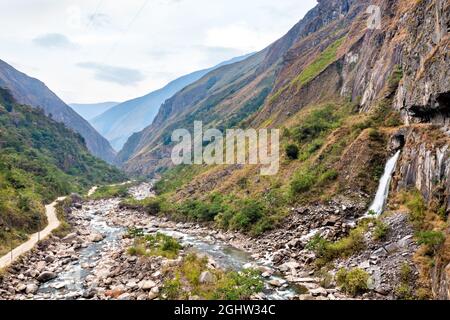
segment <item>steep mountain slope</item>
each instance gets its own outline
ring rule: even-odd
[[[125,162],[124,169],[135,172],[149,173],[160,167],[166,167],[169,149],[167,143],[174,129],[186,127],[186,122],[192,124],[194,119],[221,128],[234,126],[263,107],[265,99],[273,89],[281,68],[285,65],[289,65],[289,49],[304,38],[310,49],[309,55],[305,55],[305,59],[312,59],[315,55],[326,47],[334,39],[324,38],[329,30],[316,31],[325,26],[329,28],[338,27],[333,38],[337,39],[346,33],[344,27],[349,28],[349,21],[359,12],[366,9],[365,4],[356,2],[352,12],[348,13],[350,6],[354,1],[321,1],[319,5],[312,10],[282,38],[267,48],[242,62],[221,68],[208,74],[200,80],[175,95],[162,106],[153,124],[140,133],[141,139],[134,139],[124,148],[129,154],[120,153],[118,159]]]
[[[8,89],[18,103],[24,104],[43,109],[47,115],[51,115],[54,120],[64,123],[68,127],[81,134],[85,140],[88,148],[92,154],[106,161],[110,162],[114,161],[115,153],[106,139],[101,136],[91,125],[68,106],[51,91],[41,81],[27,76],[6,63],[0,60],[0,87]]]
[[[45,224],[44,208],[42,204],[51,202],[61,195],[66,195],[72,192],[81,192],[95,184],[111,183],[123,180],[124,176],[119,170],[96,158],[89,153],[81,136],[63,125],[45,116],[41,110],[22,105],[16,104],[8,91],[0,89],[0,253],[4,253],[3,246],[9,240],[17,241],[25,239],[27,234],[35,232]]]
[[[105,112],[119,104],[118,102],[103,102],[105,103],[85,104],[69,104],[69,106],[85,119],[89,121]]]
[[[313,10],[283,38],[245,61],[218,69],[178,93],[162,106],[153,124],[131,138],[120,155],[127,171],[143,174],[159,174],[173,165],[170,159],[172,130],[192,127],[194,120],[201,120],[208,126],[222,129],[231,127],[282,128],[283,153],[278,174],[273,177],[259,177],[259,166],[244,165],[200,166],[180,166],[163,173],[157,188],[160,193],[160,211],[180,220],[207,221],[225,230],[239,230],[257,237],[253,251],[259,247],[276,251],[271,256],[275,263],[286,269],[295,262],[299,267],[287,272],[294,279],[298,271],[315,270],[318,274],[331,273],[332,277],[358,266],[357,274],[372,274],[371,289],[362,285],[363,291],[371,291],[371,298],[424,299],[428,298],[449,299],[450,267],[450,231],[448,227],[450,208],[450,139],[449,135],[450,77],[450,3],[444,0],[408,1],[321,0]],[[368,223],[360,221],[373,199],[387,159],[401,150],[394,176],[386,214]],[[369,28],[370,16],[367,10],[372,4],[379,7],[382,19],[379,28]],[[345,289],[346,274],[341,285]]]
[[[179,91],[190,84],[198,80],[207,73],[224,65],[230,64],[245,59],[249,55],[238,57],[222,63],[215,67],[195,72],[181,77],[171,82],[162,88],[146,95],[120,104],[100,115],[91,121],[92,125],[104,136],[109,140],[113,147],[117,150],[121,150],[126,141],[132,134],[140,131],[151,123],[155,117],[162,103]]]

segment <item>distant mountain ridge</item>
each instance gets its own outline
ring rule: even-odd
[[[92,154],[112,164],[116,154],[107,140],[100,135],[90,124],[66,104],[43,83],[39,79],[32,78],[14,68],[0,59],[0,87],[7,89],[18,103],[31,106],[37,108],[42,108],[46,115],[50,116],[55,120],[64,124],[71,129],[78,133],[85,139],[87,147]]]
[[[151,124],[158,112],[160,107],[165,101],[184,88],[198,80],[208,73],[220,67],[244,60],[252,54],[248,54],[221,63],[211,68],[198,71],[192,73],[181,77],[171,82],[161,89],[152,92],[144,96],[124,102],[108,110],[90,121],[93,126],[105,137],[106,137],[114,148],[119,151],[131,135],[140,131]]]
[[[117,105],[121,103],[119,102],[103,102],[101,103],[84,104],[78,103],[72,103],[68,105],[85,119],[89,121]]]

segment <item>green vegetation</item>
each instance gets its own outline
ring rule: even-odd
[[[408,263],[404,262],[401,267],[399,273],[399,283],[395,289],[395,294],[397,299],[404,300],[412,300],[416,297],[414,297],[414,293],[410,283],[413,281],[413,273],[412,269]]]
[[[119,198],[123,198],[128,196],[128,190],[132,185],[132,183],[128,183],[126,184],[114,185],[102,186],[98,188],[95,192],[90,198],[94,200],[102,199]]]
[[[444,243],[446,238],[444,233],[443,232],[431,231],[421,231],[416,234],[417,241],[419,245],[425,245],[427,248],[427,252],[431,255],[432,255],[436,254],[441,245]]]
[[[158,194],[164,194],[168,193],[173,192],[180,188],[184,185],[192,180],[194,176],[198,174],[202,168],[202,166],[179,165],[164,172],[162,179],[158,181],[155,185],[155,189]]]
[[[375,226],[373,232],[373,236],[374,240],[378,241],[385,240],[386,237],[390,230],[390,228],[387,224],[380,220],[375,220]]]
[[[356,268],[351,270],[342,269],[337,272],[336,277],[336,281],[338,285],[343,289],[343,291],[354,296],[364,293],[368,290],[368,282],[370,277],[368,273],[361,269]]]
[[[171,259],[173,259],[177,257],[182,247],[176,239],[172,237],[159,233],[155,235],[150,235],[144,236],[140,230],[133,229],[129,230],[129,236],[134,237],[134,245],[127,250],[130,255],[143,256],[159,256]]]
[[[344,41],[346,37],[343,37],[332,44],[328,47],[309,65],[295,78],[291,82],[290,84],[284,86],[271,96],[270,103],[274,103],[284,92],[290,88],[295,87],[299,90],[305,85],[311,81],[330,66],[337,58],[337,51]]]
[[[297,160],[299,157],[299,151],[300,151],[297,145],[293,144],[290,144],[286,146],[285,152],[287,157],[292,160]]]
[[[163,298],[171,300],[184,299],[194,296],[207,300],[247,300],[255,293],[260,292],[263,288],[263,282],[258,272],[253,270],[245,270],[241,272],[229,271],[227,272],[216,269],[212,270],[207,268],[208,258],[201,258],[195,254],[190,254],[185,257],[180,265],[173,269],[166,270],[166,280],[162,289]],[[213,281],[203,282],[199,281],[203,272],[209,272]]]
[[[318,235],[312,238],[307,245],[307,249],[314,251],[317,257],[318,258],[316,262],[319,266],[327,263],[332,261],[337,258],[342,257],[348,257],[364,249],[365,247],[364,234],[367,229],[365,225],[352,230],[348,236],[339,240],[335,242],[331,242]]]
[[[62,124],[56,122],[45,116],[41,110],[19,105],[14,102],[7,91],[0,89],[0,253],[7,251],[11,240],[14,246],[27,239],[27,234],[35,232],[46,223],[43,204],[48,203],[60,196],[75,192],[81,193],[95,184],[113,183],[124,179],[123,175],[116,169],[97,159],[89,153],[81,136],[68,129]]]
[[[307,67],[301,72],[299,76],[292,81],[291,86],[297,86],[297,90],[298,89],[305,85],[315,78],[337,59],[337,51],[344,41],[346,37],[343,37],[332,44],[328,47]]]

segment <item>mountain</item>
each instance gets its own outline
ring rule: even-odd
[[[450,299],[450,234],[448,227],[450,208],[450,58],[450,9],[448,1],[366,0],[320,0],[317,5],[283,37],[265,49],[242,61],[216,69],[177,93],[162,105],[152,124],[131,137],[118,156],[124,169],[130,173],[160,177],[157,187],[160,213],[182,221],[207,222],[221,229],[244,232],[256,237],[253,249],[262,248],[261,257],[272,250],[271,259],[280,269],[293,261],[299,266],[295,272],[313,270],[331,277],[336,274],[342,290],[357,276],[373,280],[371,288],[364,279],[360,286],[369,299]],[[261,165],[188,165],[174,167],[171,158],[173,130],[183,128],[192,129],[194,120],[202,121],[207,128],[276,128],[281,130],[279,172],[273,177],[260,176]],[[383,190],[386,214],[375,219],[368,210],[378,190]],[[394,172],[391,177],[384,174],[386,167]],[[394,169],[391,164],[399,158]],[[339,266],[329,268],[335,261]]]
[[[196,81],[209,72],[222,66],[243,60],[250,55],[235,58],[208,69],[198,71],[181,77],[171,82],[163,88],[152,92],[144,96],[124,102],[114,107],[91,120],[92,125],[104,136],[109,140],[113,147],[117,150],[122,149],[123,145],[132,134],[140,131],[151,123],[156,115],[162,103],[179,91],[190,84]]]
[[[42,108],[46,114],[50,116],[57,121],[64,123],[67,127],[81,134],[85,140],[88,148],[92,154],[110,163],[114,160],[115,152],[111,147],[108,141],[99,134],[91,125],[68,106],[59,98],[42,82],[36,79],[30,77],[14,68],[0,59],[0,88],[5,88],[9,90],[14,98],[18,103],[28,105],[37,108]]]
[[[86,120],[89,121],[110,109],[115,106],[119,104],[119,102],[103,102],[105,103],[85,104],[79,104],[73,103],[68,105]]]
[[[0,255],[5,252],[3,244],[10,244],[7,240],[22,241],[20,237],[38,231],[40,218],[43,226],[45,221],[44,204],[50,202],[63,195],[85,191],[93,185],[118,182],[125,179],[124,175],[117,169],[91,155],[87,149],[83,138],[78,134],[67,128],[62,124],[49,118],[39,109],[17,104],[9,91],[0,88],[0,227]],[[15,239],[9,239],[10,232],[4,231],[7,226],[15,233]]]

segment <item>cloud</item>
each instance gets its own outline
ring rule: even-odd
[[[77,64],[78,67],[94,71],[94,75],[95,79],[106,82],[110,82],[118,84],[125,86],[134,86],[146,78],[139,70],[135,69],[113,66],[99,63],[89,62],[83,62]]]
[[[65,35],[56,33],[49,33],[37,37],[33,39],[33,43],[39,46],[47,48],[54,48],[73,49],[77,47],[77,45],[69,40]]]

